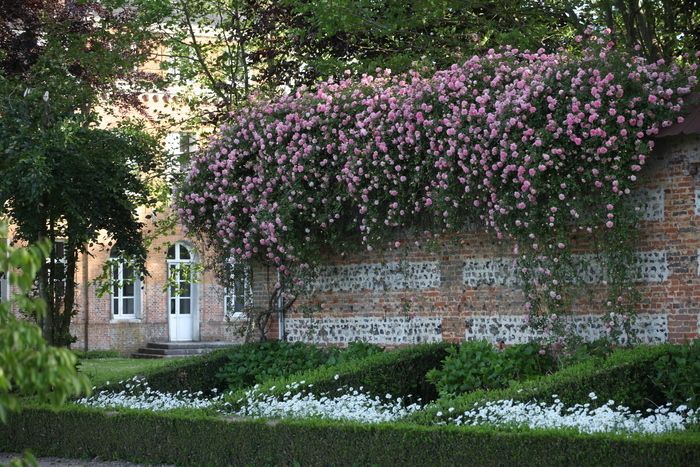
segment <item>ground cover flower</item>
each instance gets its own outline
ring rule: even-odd
[[[122,408],[139,409],[155,411],[164,411],[182,408],[191,408],[196,409],[213,407],[222,403],[223,395],[205,396],[202,391],[192,392],[183,390],[175,393],[160,392],[151,388],[145,378],[137,376],[128,380],[118,383],[125,388],[120,391],[106,390],[97,392],[91,396],[77,400],[76,404],[99,408]]]
[[[407,403],[407,398],[398,397],[388,394],[381,396],[373,396],[364,391],[363,387],[356,389],[349,387],[338,388],[334,391],[317,394],[311,391],[312,385],[304,386],[302,382],[286,386],[289,390],[281,398],[276,394],[261,392],[256,388],[247,391],[245,398],[236,403],[241,408],[233,412],[238,415],[259,418],[318,418],[354,421],[365,423],[376,423],[394,421],[402,418],[421,409],[420,399],[412,403]]]
[[[696,411],[682,404],[674,408],[670,404],[643,411],[634,411],[611,400],[597,407],[589,403],[567,406],[554,396],[553,403],[532,401],[524,402],[509,400],[490,401],[459,414],[438,412],[439,423],[445,423],[470,426],[483,425],[510,427],[525,427],[537,429],[572,428],[584,433],[608,432],[613,433],[645,433],[650,434],[684,430],[690,424],[697,423],[700,419]],[[598,399],[594,392],[589,395],[591,400]]]

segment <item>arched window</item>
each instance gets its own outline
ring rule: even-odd
[[[137,270],[128,260],[124,259],[118,247],[111,249],[110,258],[112,262],[112,314],[114,319],[135,319],[140,317],[141,313],[141,280]]]
[[[224,302],[224,310],[227,317],[236,319],[245,317],[245,308],[252,305],[252,290],[250,276],[250,269],[248,265],[231,259],[226,263],[226,271],[228,275],[228,283],[225,289]]]

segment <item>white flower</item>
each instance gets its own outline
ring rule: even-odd
[[[338,380],[339,378],[339,374],[337,374],[334,376],[334,380]]]

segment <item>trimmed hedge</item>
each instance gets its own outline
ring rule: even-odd
[[[563,431],[538,431],[508,432],[485,428],[459,427],[430,427],[400,424],[367,425],[316,420],[267,422],[246,420],[228,420],[191,414],[161,414],[131,411],[108,412],[73,406],[54,411],[40,407],[27,408],[20,414],[11,414],[8,425],[0,426],[0,451],[16,451],[29,448],[37,455],[128,460],[139,463],[218,466],[241,465],[356,465],[405,466],[424,465],[441,466],[464,465],[496,466],[508,465],[531,466],[553,466],[650,465],[680,466],[695,465],[700,457],[700,433],[689,432],[655,436],[586,435]]]
[[[226,388],[225,384],[216,377],[219,370],[228,360],[229,354],[236,351],[237,347],[217,350],[204,355],[173,360],[168,362],[164,366],[140,372],[138,376],[143,376],[153,389],[164,392],[176,392],[182,390],[187,390],[193,392],[202,391],[208,394],[215,388],[220,391]],[[124,389],[124,385],[120,381],[99,387],[98,390],[106,390],[119,391]]]
[[[606,358],[592,358],[562,369],[555,373],[525,381],[512,383],[508,388],[487,391],[479,390],[458,396],[439,399],[430,407],[423,411],[415,413],[407,418],[412,422],[429,424],[436,422],[436,412],[454,408],[457,413],[473,408],[475,404],[496,400],[510,400],[526,401],[530,400],[551,401],[554,394],[562,401],[568,404],[587,402],[602,404],[610,399],[634,409],[641,409],[653,404],[661,405],[668,402],[661,388],[654,384],[653,376],[654,364],[662,357],[673,351],[671,343],[657,346],[640,346],[629,349],[619,349]],[[597,401],[590,401],[589,392],[595,392],[598,397]]]
[[[334,365],[325,365],[315,369],[267,381],[259,387],[260,391],[268,394],[281,396],[289,390],[287,386],[293,383],[304,381],[305,385],[314,384],[310,391],[316,394],[334,391],[341,387],[348,386],[357,389],[362,386],[364,391],[374,395],[412,396],[421,397],[425,402],[437,398],[437,387],[425,379],[426,373],[432,369],[440,366],[452,345],[443,343],[412,346],[376,354],[360,359],[347,361]],[[235,405],[239,400],[245,398],[245,388],[226,397],[227,400]]]

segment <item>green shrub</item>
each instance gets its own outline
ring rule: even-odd
[[[535,343],[531,343],[512,346],[500,351],[487,341],[469,341],[462,344],[459,349],[451,348],[441,368],[432,369],[427,375],[427,379],[437,387],[441,397],[450,394],[454,395],[473,391],[477,389],[493,389],[507,386],[510,382],[544,374],[554,369],[554,361],[550,354],[540,354],[541,346]]]
[[[37,455],[93,459],[116,459],[145,464],[174,464],[186,466],[273,465],[315,465],[442,466],[465,465],[494,466],[598,466],[602,465],[667,466],[695,466],[700,456],[700,433],[694,432],[651,436],[585,435],[564,431],[531,430],[520,432],[506,432],[483,427],[418,426],[399,423],[393,424],[361,425],[356,423],[310,420],[269,422],[248,420],[229,420],[192,414],[158,414],[141,411],[103,411],[78,407],[65,407],[57,411],[27,407],[22,414],[10,416],[8,425],[0,427],[0,451],[14,452],[29,448]]]
[[[137,376],[142,376],[148,381],[150,388],[163,392],[176,392],[182,390],[194,392],[202,391],[208,394],[215,388],[218,392],[226,388],[216,376],[221,367],[227,362],[229,354],[236,352],[244,346],[217,350],[204,355],[171,360],[160,367],[143,371]],[[108,390],[119,391],[124,389],[124,382],[113,382],[97,389]]]
[[[419,397],[425,400],[432,400],[438,395],[434,385],[425,379],[426,373],[432,369],[438,367],[452,345],[440,343],[418,345],[370,355],[366,358],[343,361],[334,365],[325,365],[314,369],[267,381],[260,386],[259,390],[269,394],[281,396],[288,391],[288,386],[294,383],[304,381],[306,385],[312,384],[310,391],[317,394],[333,391],[341,387],[363,388],[365,392],[375,395],[383,396],[388,393],[394,396]],[[245,390],[240,390],[227,397],[228,402],[236,404],[245,397]]]
[[[700,398],[700,346],[691,342],[690,344],[671,347],[668,353],[660,357],[655,363],[652,369],[651,379],[656,388],[663,393],[667,401],[676,404],[687,403],[695,407],[699,406]]]
[[[346,349],[332,348],[322,348],[309,344],[299,342],[295,343],[272,341],[241,347],[236,351],[229,354],[228,361],[217,374],[217,378],[230,390],[236,390],[249,387],[268,380],[315,368],[325,364],[333,364],[367,356],[382,351],[381,347],[375,345],[363,343],[352,343]]]
[[[655,385],[651,377],[651,370],[659,359],[670,352],[673,346],[668,344],[657,346],[641,346],[629,349],[619,349],[606,358],[591,358],[564,368],[553,374],[533,378],[526,381],[512,383],[506,388],[487,391],[479,390],[454,397],[444,397],[425,410],[410,416],[411,420],[418,423],[434,423],[437,411],[445,411],[452,407],[457,414],[484,402],[494,400],[508,400],[527,401],[531,400],[550,401],[555,393],[563,403],[572,404],[587,402],[602,404],[611,399],[634,409],[643,409],[653,405],[659,405],[667,403],[665,393]],[[594,391],[598,397],[596,402],[590,400],[588,395]]]

